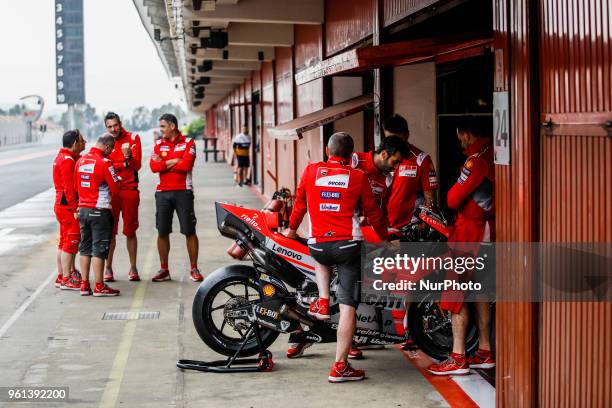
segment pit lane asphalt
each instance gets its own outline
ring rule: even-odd
[[[173,233],[170,263],[173,281],[153,284],[149,279],[158,268],[154,223],[154,177],[148,169],[146,156],[141,176],[141,196],[138,263],[143,281],[139,283],[128,282],[126,276],[128,264],[124,237],[119,237],[115,265],[117,282],[111,285],[122,290],[121,296],[116,298],[79,297],[77,292],[59,291],[48,283],[0,340],[0,386],[69,386],[70,404],[43,404],[47,406],[94,407],[266,407],[277,405],[289,405],[295,407],[439,407],[448,405],[418,371],[396,349],[366,350],[367,359],[354,365],[366,369],[368,379],[360,383],[328,385],[327,375],[334,353],[334,344],[319,345],[308,350],[304,358],[291,361],[285,358],[287,336],[281,336],[271,347],[276,365],[272,373],[238,374],[217,374],[182,371],[174,367],[178,358],[212,360],[222,358],[202,344],[191,322],[191,303],[198,285],[187,279],[188,262],[183,237]],[[39,238],[35,243],[23,242],[0,256],[0,325],[4,324],[54,271],[57,227],[53,219],[51,198],[43,195],[16,209],[22,219],[33,219],[32,211],[40,220],[15,229],[8,235],[19,234]],[[200,239],[200,266],[205,276],[217,268],[232,262],[224,252],[231,241],[220,237],[216,227],[213,201],[222,200],[258,208],[263,204],[251,191],[233,186],[230,169],[224,164],[205,163],[199,156],[194,174],[198,231]],[[104,312],[142,312],[161,312],[158,320],[101,321]],[[4,404],[10,407],[41,407],[39,403]],[[175,219],[174,232],[179,230]]]

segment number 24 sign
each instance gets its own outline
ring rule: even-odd
[[[511,145],[509,123],[510,125],[509,108],[509,97],[508,92],[494,92],[493,103],[493,119],[494,141],[495,164],[504,165],[510,165],[510,147]]]

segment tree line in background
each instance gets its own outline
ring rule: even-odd
[[[165,113],[173,113],[179,120],[186,115],[180,106],[168,103],[151,110],[143,106],[138,107],[134,109],[130,117],[121,116],[123,127],[131,131],[141,131],[159,127],[158,118]],[[75,126],[84,134],[89,138],[93,138],[102,134],[105,130],[103,119],[106,112],[97,114],[96,108],[87,103],[80,109],[75,109]],[[68,115],[65,111],[62,115],[59,123],[64,129],[68,129]]]
[[[16,104],[12,107],[5,110],[0,108],[0,116],[18,116],[22,114],[27,109],[25,104]]]

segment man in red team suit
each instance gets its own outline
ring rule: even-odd
[[[80,290],[81,279],[75,268],[75,259],[80,240],[80,229],[77,217],[77,209],[78,199],[74,181],[74,172],[75,164],[85,147],[86,142],[78,130],[71,130],[63,134],[63,146],[59,151],[53,163],[53,179],[55,190],[55,196],[54,211],[60,226],[60,237],[57,256],[58,274],[55,283],[56,287],[66,290]]]
[[[449,191],[447,197],[447,206],[458,211],[453,231],[448,243],[477,243],[494,241],[494,162],[493,148],[490,139],[482,136],[482,132],[472,119],[467,118],[457,129],[457,135],[467,158],[460,170],[459,178]],[[479,333],[479,348],[474,356],[466,358],[466,348],[465,344],[469,319],[468,309],[461,295],[445,298],[444,293],[440,304],[443,309],[451,311],[453,338],[453,349],[448,359],[438,364],[433,364],[427,369],[435,375],[468,374],[471,368],[493,368],[495,363],[491,348],[490,336],[491,324],[491,311],[489,302],[476,302],[476,321]],[[476,256],[475,252],[469,255]]]
[[[178,128],[178,122],[175,116],[171,114],[165,114],[160,117],[160,129],[163,135],[162,139],[157,141],[150,162],[150,167],[153,172],[159,174],[159,183],[155,192],[156,210],[156,224],[158,231],[158,248],[161,266],[160,271],[151,279],[155,282],[170,280],[170,275],[168,267],[168,260],[170,248],[170,241],[169,236],[172,231],[173,212],[177,211],[180,227],[180,231],[186,238],[186,242],[190,263],[190,278],[196,282],[201,282],[203,278],[197,266],[199,246],[199,242],[196,232],[196,218],[194,208],[194,199],[192,177],[192,171],[196,156],[196,150],[195,141],[182,135]]]
[[[358,223],[356,210],[359,206],[381,239],[387,239],[387,227],[385,217],[372,192],[368,178],[363,171],[350,167],[349,162],[354,144],[350,135],[340,132],[331,136],[326,149],[329,161],[309,164],[304,170],[297,190],[296,199],[286,235],[291,238],[297,237],[297,230],[307,211],[310,216],[311,233],[308,242],[311,256],[319,263],[328,268],[336,267],[338,272],[338,288],[336,294],[340,308],[340,316],[337,331],[337,344],[335,361],[328,376],[329,382],[339,382],[361,380],[365,375],[363,370],[353,369],[347,360],[356,324],[356,309],[359,303],[359,281],[361,274],[361,258],[363,246],[363,236]],[[329,309],[329,299],[321,297],[314,302],[310,310]],[[317,276],[317,282],[321,293],[329,289],[329,280],[324,282]]]
[[[92,293],[89,282],[89,275],[90,265],[93,269],[95,285],[93,291],[94,296],[118,296],[120,291],[108,287],[103,280],[104,265],[107,258],[113,231],[114,221],[111,209],[112,199],[120,192],[120,184],[111,161],[106,157],[113,151],[115,137],[107,133],[99,138],[95,146],[77,162],[75,170],[75,180],[79,197],[78,212],[80,227],[81,241],[79,247],[82,274],[81,295],[86,296]]]
[[[384,122],[384,133],[386,137],[395,136],[400,137],[408,143],[409,153],[398,166],[393,175],[386,208],[389,227],[398,229],[411,223],[414,211],[419,205],[431,206],[436,203],[436,193],[438,189],[438,181],[436,171],[430,156],[415,146],[409,143],[409,129],[406,121],[401,115],[393,115]]]
[[[386,207],[387,220],[390,228],[398,230],[414,221],[414,210],[421,205],[431,207],[437,204],[438,179],[434,165],[430,156],[409,142],[410,133],[407,121],[400,115],[396,114],[386,119],[383,125],[385,137],[399,136],[408,144],[409,154],[399,165],[393,175]],[[404,328],[406,332],[408,325],[408,310],[410,303],[406,299],[406,310],[402,317],[400,310],[393,312],[404,320]],[[413,350],[417,347],[409,336],[402,346],[402,350]]]
[[[120,118],[116,113],[109,112],[104,119],[106,129],[115,139],[114,148],[108,157],[111,161],[115,170],[121,181],[121,190],[112,203],[112,209],[115,222],[113,232],[113,238],[111,242],[104,277],[105,282],[114,282],[113,261],[120,215],[122,216],[123,226],[122,232],[126,237],[126,243],[130,264],[128,275],[129,281],[140,281],[136,265],[137,255],[137,240],[136,231],[139,225],[138,212],[140,200],[138,186],[139,181],[138,172],[141,168],[142,156],[142,151],[140,137],[136,134],[128,132],[123,128]]]

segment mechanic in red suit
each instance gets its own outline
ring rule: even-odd
[[[457,129],[457,136],[467,158],[460,171],[458,180],[449,191],[447,197],[447,206],[458,211],[453,231],[448,239],[451,249],[453,242],[463,246],[467,243],[475,243],[474,249],[469,251],[472,255],[476,255],[480,242],[494,242],[494,171],[493,148],[490,139],[483,136],[482,132],[473,119],[467,118]],[[479,335],[479,348],[474,356],[466,358],[466,348],[465,343],[469,319],[467,304],[463,303],[463,294],[453,293],[446,297],[443,293],[441,305],[443,309],[452,311],[453,349],[448,359],[436,364],[432,364],[427,370],[436,375],[467,374],[471,368],[493,368],[495,363],[491,348],[490,336],[491,324],[491,311],[489,302],[475,303],[477,324]]]

